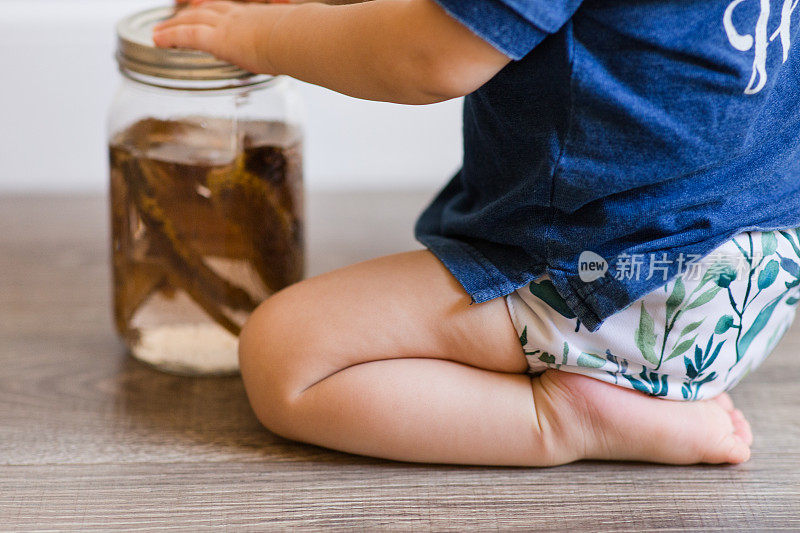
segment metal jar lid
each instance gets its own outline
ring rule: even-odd
[[[121,70],[125,73],[133,73],[148,77],[176,80],[192,80],[203,81],[228,80],[253,77],[253,74],[204,52],[182,49],[166,49],[155,47],[152,36],[154,26],[174,15],[177,8],[171,6],[152,9],[134,14],[120,21],[117,27],[118,42],[117,59]]]

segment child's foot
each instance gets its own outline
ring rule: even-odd
[[[542,430],[550,430],[555,437],[551,452],[554,465],[582,458],[591,459],[630,460],[677,464],[710,463],[741,463],[749,460],[752,435],[749,424],[739,410],[735,409],[729,396],[724,394],[713,400],[693,402],[682,402],[659,399],[584,376],[556,370],[550,370],[533,380],[534,396]]]

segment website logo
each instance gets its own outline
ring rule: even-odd
[[[608,262],[601,256],[591,251],[583,251],[579,257],[578,273],[581,280],[586,283],[592,282],[604,276],[608,269]]]

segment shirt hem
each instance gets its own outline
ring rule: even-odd
[[[470,296],[473,303],[481,303],[507,295],[526,285],[538,276],[533,273],[529,273],[523,276],[522,280],[512,281],[476,248],[465,242],[455,239],[434,235],[419,235],[416,239],[430,250],[444,265],[458,281]],[[475,277],[474,265],[478,265],[486,276]]]
[[[548,33],[520,15],[515,11],[497,0],[435,0],[447,13],[478,36],[486,41],[505,55],[514,60],[520,60],[547,37]]]

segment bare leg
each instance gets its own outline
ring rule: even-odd
[[[348,452],[407,461],[507,465],[555,465],[583,458],[630,459],[677,463],[745,461],[749,454],[749,427],[726,397],[714,402],[681,403],[658,400],[585,377],[552,370],[535,379],[523,373],[528,367],[503,299],[472,306],[460,285],[431,253],[422,251],[394,255],[355,265],[302,282],[272,297],[255,312],[240,338],[242,373],[255,413],[268,428],[283,436]]]

